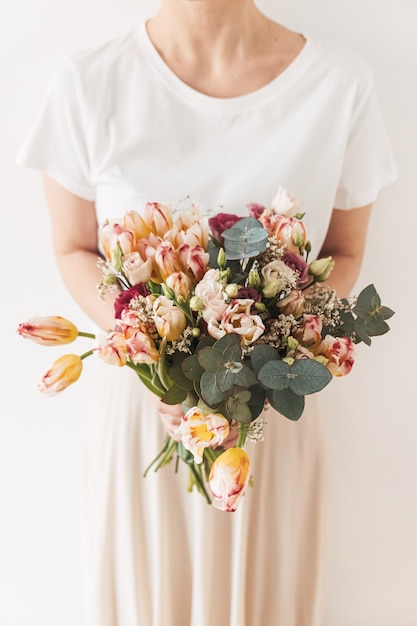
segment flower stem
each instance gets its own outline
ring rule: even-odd
[[[96,337],[96,335],[94,334],[81,331],[78,331],[78,336],[81,337],[85,337],[93,339],[97,338]]]
[[[81,355],[80,356],[81,360],[82,360],[92,355],[93,354],[93,350],[91,350],[86,352]]]
[[[236,447],[241,448],[243,448],[246,438],[246,434],[247,434],[245,429],[241,424],[239,431],[238,439],[236,445]]]

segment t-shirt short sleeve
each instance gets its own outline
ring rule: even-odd
[[[76,68],[71,58],[67,57],[57,68],[51,78],[45,99],[37,117],[26,139],[17,156],[17,163],[26,167],[44,172],[74,194],[91,201],[95,199],[95,190],[91,180],[89,157],[85,129],[85,111],[83,111],[81,90],[77,77]]]
[[[369,69],[366,86],[357,102],[353,115],[341,175],[338,186],[334,206],[338,209],[346,209],[359,208],[375,201],[380,190],[397,179],[397,171],[371,74]]]

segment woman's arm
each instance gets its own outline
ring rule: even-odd
[[[350,210],[342,210],[334,209],[327,234],[319,256],[323,257],[332,256],[335,262],[335,266],[326,283],[337,291],[338,296],[342,298],[349,295],[354,285],[359,273],[365,248],[367,232],[372,203],[362,207]]]
[[[98,227],[95,208],[95,203],[76,196],[63,187],[50,177],[44,175],[44,189],[51,220],[53,245],[58,266],[64,282],[74,299],[92,320],[95,324],[104,329],[111,329],[114,325],[113,302],[114,298],[113,294],[108,294],[104,303],[99,299],[97,286],[102,276],[102,272],[97,266],[97,260],[99,256],[98,245]]]

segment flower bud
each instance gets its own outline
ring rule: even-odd
[[[239,290],[239,286],[235,283],[229,283],[224,289],[224,291],[229,298],[235,298],[237,295]]]
[[[232,277],[232,272],[230,268],[229,267],[224,270],[220,271],[219,276],[219,282],[227,283]]]
[[[220,248],[219,253],[218,251],[217,261],[219,268],[224,269],[225,266],[227,261],[225,252],[223,248]]]
[[[196,296],[193,296],[190,301],[190,309],[197,312],[201,311],[204,309],[204,305],[203,301],[200,297]]]
[[[263,312],[267,311],[267,308],[264,303],[260,302],[255,302],[254,307],[257,311],[262,313]]]
[[[49,316],[47,317],[35,317],[28,320],[27,322],[20,324],[17,330],[18,334],[24,338],[29,339],[36,343],[46,346],[50,346],[61,345],[73,342],[78,336],[78,330],[75,325],[65,318],[58,316]]]
[[[73,383],[77,381],[81,374],[82,370],[82,361],[80,356],[73,354],[68,354],[62,356],[55,360],[51,366],[43,376],[41,380],[38,384],[39,390],[45,395],[52,396],[57,394]]]
[[[294,338],[295,337],[289,336],[287,340],[287,345],[290,350],[296,350],[299,344],[299,342]]]
[[[278,291],[278,285],[279,287],[278,281],[272,280],[266,284],[263,289],[262,292],[265,298],[273,298],[277,295]]]
[[[335,264],[335,262],[330,255],[329,257],[324,258],[315,260],[310,264],[309,269],[309,274],[315,277],[316,282],[322,282],[326,280],[329,276]]]
[[[248,278],[248,286],[253,288],[258,289],[261,287],[262,283],[261,278],[258,271],[256,269],[252,269],[249,273]]]
[[[303,249],[305,242],[302,232],[299,230],[295,230],[293,236],[293,243],[299,250]]]
[[[292,365],[294,364],[295,360],[293,357],[285,357],[281,360],[291,366]]]
[[[192,335],[195,337],[199,337],[201,333],[200,329],[198,327],[194,327],[193,329],[192,327]]]
[[[171,300],[175,300],[175,293],[173,289],[166,284],[162,282],[161,287],[162,291],[165,296],[169,299]]]

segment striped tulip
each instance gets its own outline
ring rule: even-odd
[[[42,317],[38,316],[30,319],[26,322],[19,325],[17,332],[24,338],[29,339],[36,343],[46,346],[64,345],[73,342],[78,336],[78,330],[75,325],[65,318],[58,316],[52,316]]]
[[[197,406],[193,407],[182,417],[178,432],[181,436],[181,440],[185,448],[193,454],[195,463],[201,463],[203,459],[204,449],[207,447],[215,447],[221,445],[229,433],[229,422],[222,414],[204,414]]]
[[[78,380],[82,371],[82,360],[80,356],[73,354],[68,354],[62,356],[55,360],[51,366],[43,376],[38,384],[39,389],[44,395],[51,396],[56,395]]]
[[[209,484],[214,497],[213,506],[218,509],[229,512],[233,512],[237,510],[238,504],[246,489],[249,482],[250,474],[250,458],[242,448],[234,447],[228,449],[219,456],[215,461],[212,466],[209,477]]]

